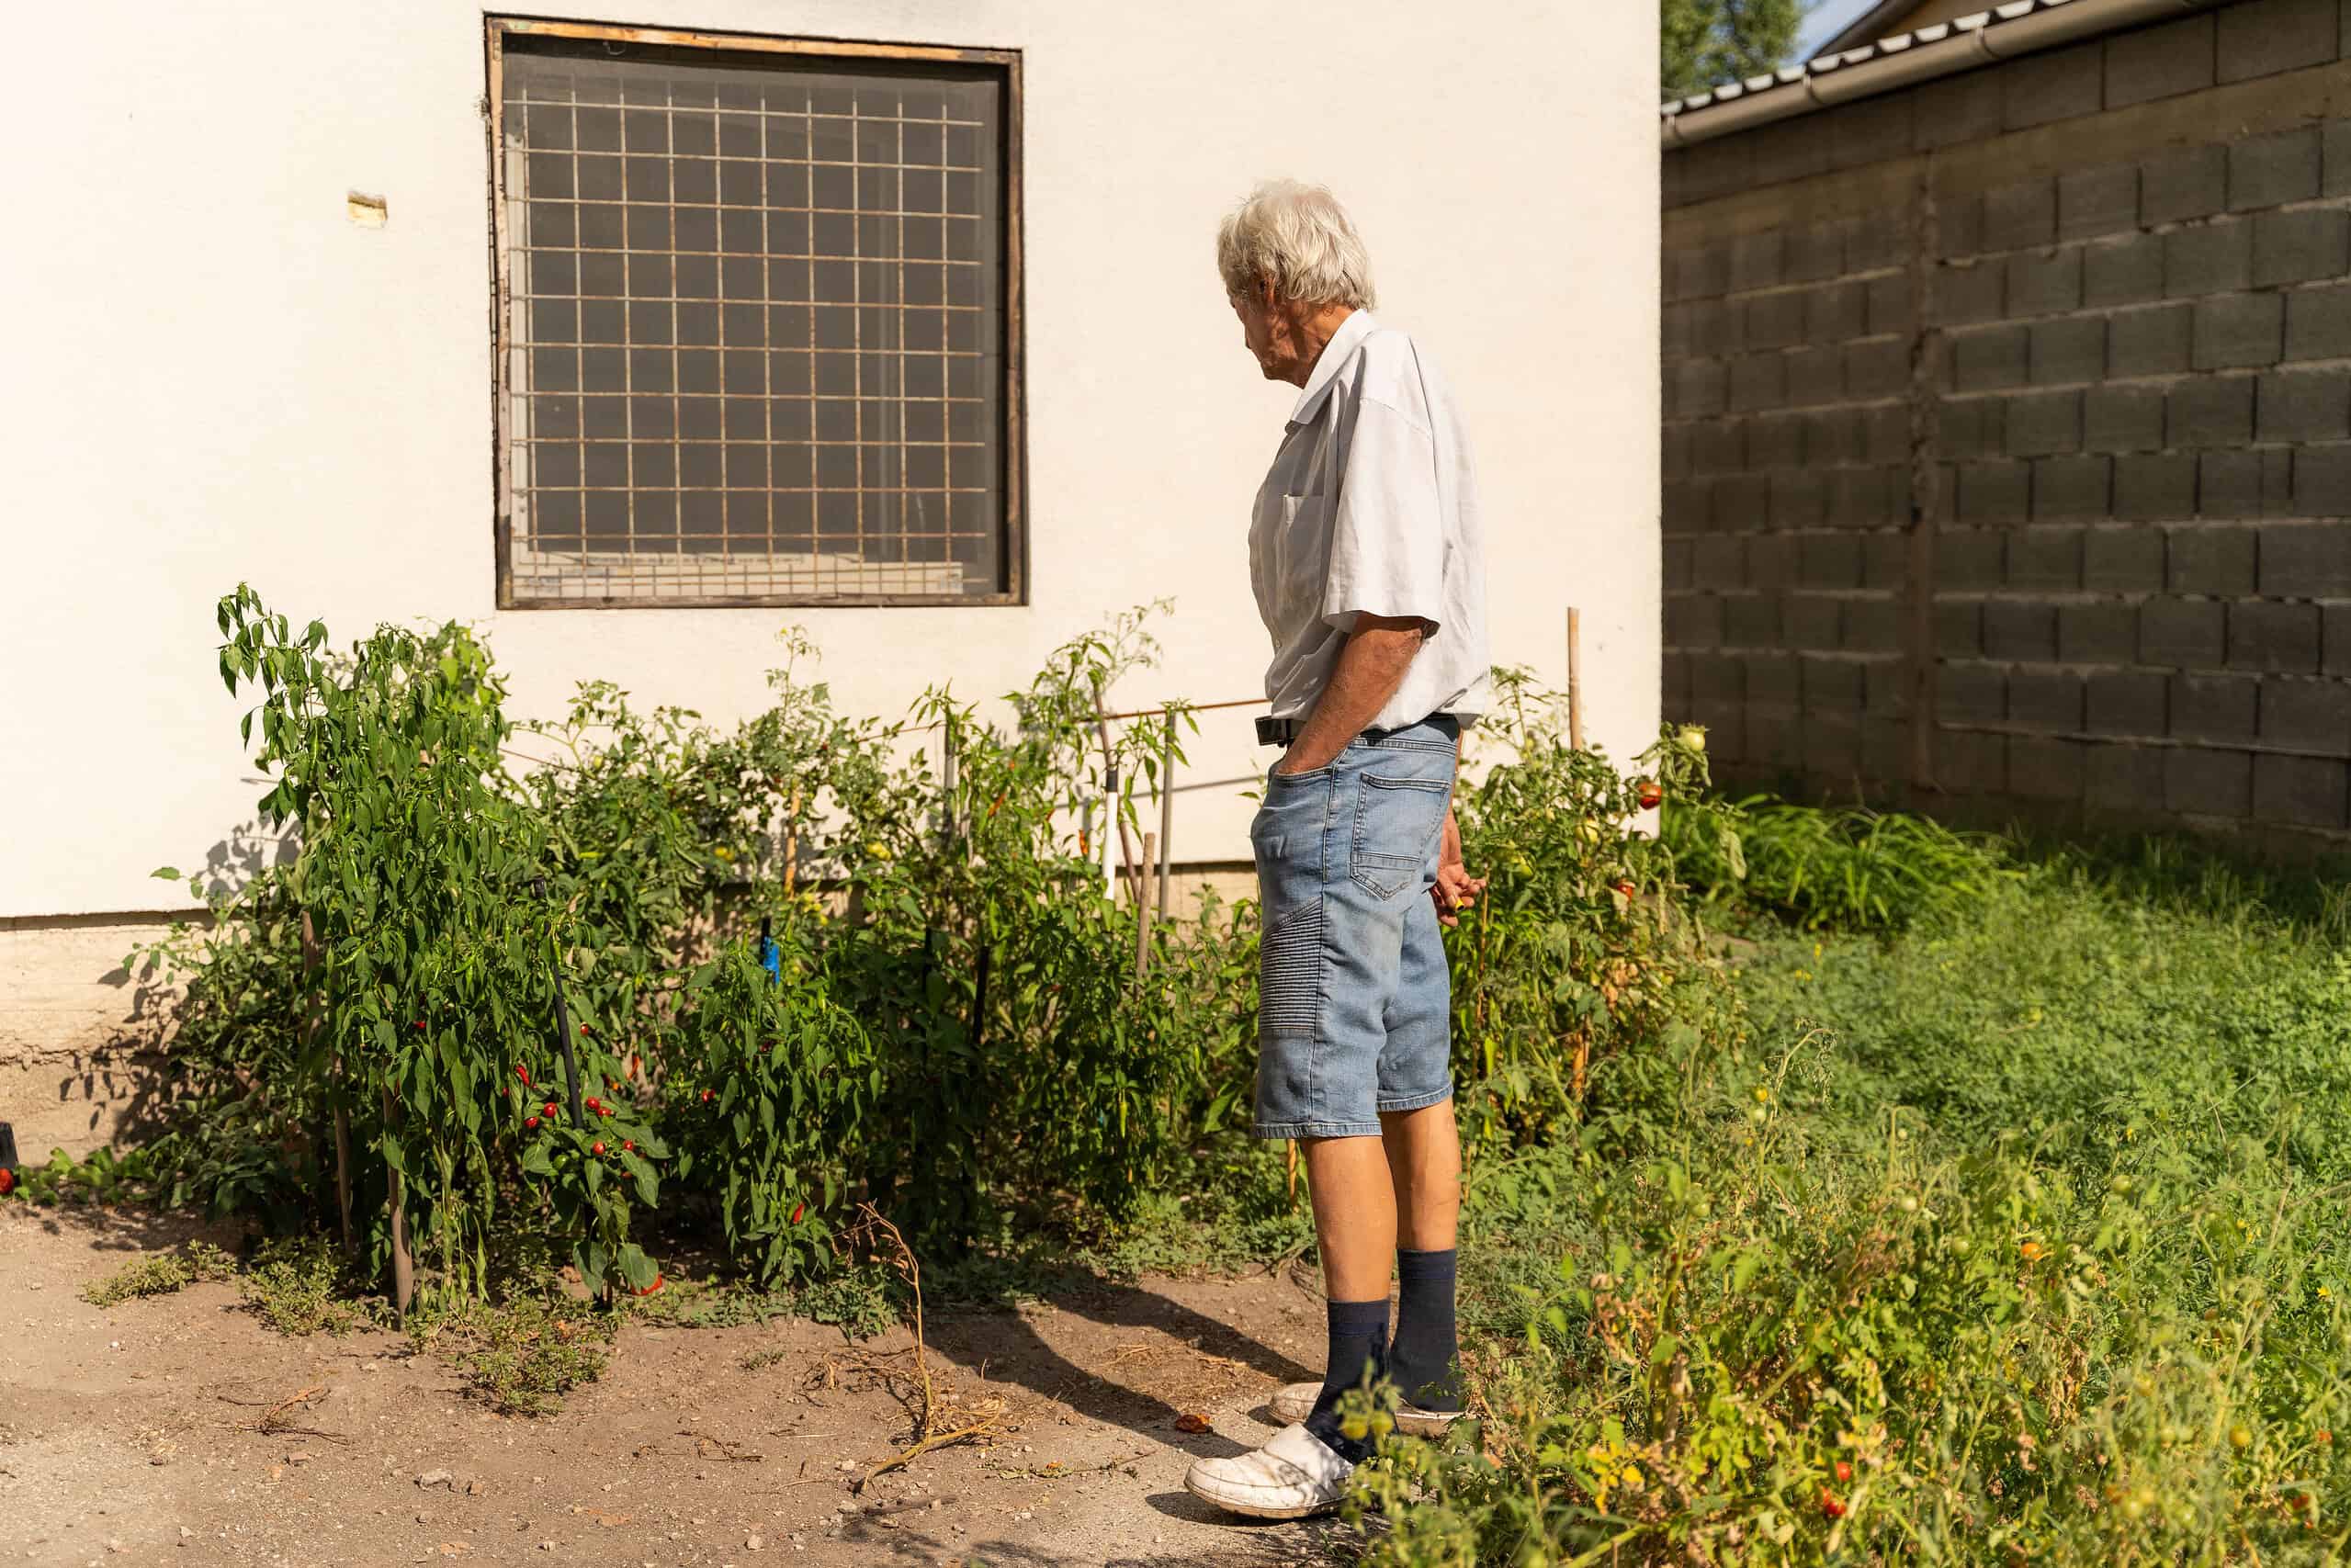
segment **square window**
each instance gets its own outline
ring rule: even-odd
[[[978,51],[944,65],[829,53],[815,41],[778,53],[657,40],[628,28],[581,28],[573,38],[488,22],[503,88],[492,107],[500,298],[501,532],[529,572],[500,582],[502,604],[823,598],[1009,602],[1012,510],[999,492],[1010,368],[999,353],[1020,258],[1004,252],[997,217],[1019,198],[999,169],[1014,58]],[[694,556],[684,571],[631,570],[621,557]]]

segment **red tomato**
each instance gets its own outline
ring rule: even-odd
[[[1841,1518],[1847,1512],[1847,1505],[1828,1489],[1823,1488],[1820,1495],[1820,1504],[1824,1515],[1830,1519]]]
[[[1841,1483],[1849,1482],[1852,1473],[1849,1462],[1840,1460],[1835,1462],[1834,1470],[1837,1480]]]
[[[540,1125],[541,1118],[536,1115],[526,1118],[526,1128],[535,1130]]]
[[[558,1115],[558,1107],[555,1102],[549,1101],[544,1104],[542,1108],[542,1115],[552,1120]]]
[[[623,1152],[633,1152],[634,1148],[633,1141],[627,1140],[624,1140],[622,1146]]]
[[[598,1156],[604,1155],[606,1151],[606,1145],[601,1141],[595,1141],[592,1146],[592,1153]]]
[[[16,1184],[16,1174],[13,1168],[0,1167],[0,1196],[5,1196],[12,1191]]]
[[[1659,806],[1663,798],[1662,788],[1653,781],[1644,780],[1639,786],[1638,802],[1643,809],[1653,809]]]

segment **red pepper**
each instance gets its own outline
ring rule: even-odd
[[[540,1125],[541,1118],[536,1115],[526,1118],[526,1124],[527,1129],[535,1130]]]
[[[559,1114],[558,1108],[556,1102],[548,1101],[542,1106],[542,1114],[548,1119],[553,1119]]]
[[[0,1197],[5,1197],[12,1191],[16,1184],[16,1171],[12,1168],[0,1167]]]
[[[633,1293],[639,1296],[647,1295],[661,1291],[665,1282],[664,1277],[658,1271],[655,1280],[648,1286],[635,1290]]]
[[[592,1153],[598,1156],[604,1155],[606,1151],[606,1145],[601,1141],[595,1141],[592,1146]]]
[[[531,1080],[526,1066],[518,1065],[514,1070],[517,1076],[526,1087],[531,1087]]]
[[[796,1205],[790,1216],[790,1223],[796,1225],[801,1223],[805,1211],[805,1203]]]

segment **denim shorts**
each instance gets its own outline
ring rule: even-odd
[[[1250,833],[1260,886],[1261,920],[1258,1065],[1252,1131],[1264,1138],[1377,1136],[1380,1112],[1411,1111],[1450,1097],[1449,969],[1430,893],[1457,760],[1458,727],[1450,716],[1438,716],[1405,728],[1361,736],[1326,767],[1291,775],[1271,774]]]

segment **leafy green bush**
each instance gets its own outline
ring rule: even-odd
[[[1475,1154],[1543,1143],[1580,1118],[1596,1073],[1611,1055],[1656,1039],[1697,991],[1720,983],[1720,969],[1707,958],[1702,931],[1678,911],[1680,866],[1664,843],[1626,830],[1646,797],[1697,799],[1708,784],[1704,751],[1670,728],[1635,761],[1646,777],[1621,776],[1600,749],[1571,747],[1565,703],[1520,671],[1497,671],[1495,710],[1473,731],[1479,753],[1490,748],[1505,758],[1465,781],[1455,795],[1466,863],[1491,879],[1486,894],[1449,941],[1454,1016],[1454,1081],[1465,1141]]]

